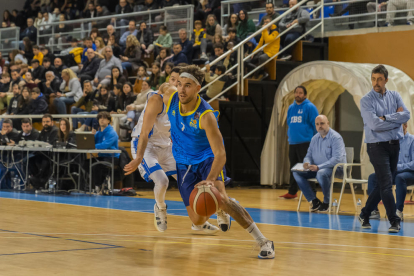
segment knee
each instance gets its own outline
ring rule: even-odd
[[[319,179],[323,180],[327,179],[331,176],[332,172],[332,170],[327,169],[323,169],[318,171],[316,177],[320,183]]]
[[[396,186],[405,185],[406,187],[406,179],[401,174],[397,174],[399,175],[396,175],[394,182]]]

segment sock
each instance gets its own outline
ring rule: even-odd
[[[259,229],[258,228],[254,222],[249,226],[249,227],[245,229],[258,243],[261,240],[266,239]]]
[[[158,208],[163,209],[167,208],[166,207],[165,200],[165,194],[168,187],[169,180],[165,173],[161,170],[157,170],[159,171],[156,171],[150,175],[151,179],[153,180],[155,185],[154,188],[154,192],[155,198]]]

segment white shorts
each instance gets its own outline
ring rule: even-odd
[[[168,147],[164,148],[153,146],[149,144],[146,149],[144,155],[143,161],[141,163],[138,167],[139,171],[141,175],[147,182],[151,182],[152,180],[150,176],[153,172],[160,170],[164,171],[167,176],[175,175],[177,174],[176,169],[176,163],[172,153],[172,145]],[[136,157],[136,148],[134,138],[131,144],[133,148],[132,153],[134,160]]]

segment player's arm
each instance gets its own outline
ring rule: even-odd
[[[149,134],[153,127],[157,117],[157,115],[161,113],[163,109],[163,98],[155,95],[149,99],[147,105],[144,115],[143,124],[141,130],[137,147],[136,158],[124,167],[125,175],[128,175],[134,172],[142,161],[148,142],[148,138]]]
[[[205,130],[208,140],[213,152],[214,156],[214,160],[209,174],[206,180],[210,185],[212,182],[216,181],[226,162],[226,154],[224,146],[223,141],[222,135],[218,127],[216,118],[212,111],[202,116],[200,123],[201,128]]]

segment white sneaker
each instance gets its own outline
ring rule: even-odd
[[[193,224],[192,225],[191,229],[195,231],[203,231],[208,234],[214,234],[218,232],[219,230],[219,228],[213,225],[207,221],[201,226],[197,226]]]
[[[402,222],[403,220],[403,212],[401,212],[401,211],[397,209],[396,214],[401,220]]]
[[[155,204],[154,207],[154,216],[155,214],[154,220],[154,224],[156,228],[159,232],[165,232],[163,231],[167,230],[167,208],[163,209],[158,208],[157,204]]]
[[[220,228],[222,232],[226,232],[230,229],[231,225],[231,219],[230,215],[226,213],[220,209],[219,209],[217,213],[217,221],[218,225]]]
[[[407,25],[412,25],[410,26],[414,25],[414,23],[411,21],[407,21]]]
[[[380,212],[375,210],[373,211],[372,211],[370,216],[369,219],[378,219],[382,218],[380,216]]]
[[[200,58],[201,59],[209,60],[208,59],[208,58],[206,54],[205,53],[201,55]]]
[[[259,243],[260,247],[260,252],[258,256],[258,258],[263,259],[271,259],[275,258],[275,254],[273,241],[267,240],[265,239]]]

